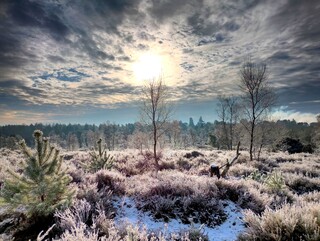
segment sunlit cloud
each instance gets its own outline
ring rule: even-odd
[[[37,112],[18,110],[8,110],[4,111],[1,111],[0,125],[17,124],[30,124],[35,123],[35,119],[39,123],[54,123],[59,122],[59,119],[54,117],[54,115],[50,113],[45,113],[47,114]]]
[[[69,0],[59,3],[55,1],[5,1],[0,2],[1,31],[0,36],[0,100],[5,104],[13,102],[20,107],[49,105],[58,106],[74,106],[108,108],[114,109],[124,105],[136,106],[143,80],[160,74],[172,92],[172,100],[180,105],[189,101],[204,102],[213,101],[220,95],[238,95],[239,68],[246,57],[251,56],[254,61],[267,61],[271,84],[280,96],[281,105],[289,106],[290,110],[303,113],[301,106],[308,103],[308,113],[315,113],[319,109],[320,73],[319,47],[317,43],[320,41],[318,12],[320,5],[317,1],[300,2],[284,1],[228,1],[188,0],[156,1],[142,0],[108,1],[81,1]]]
[[[281,107],[277,110],[272,113],[272,119],[275,120],[295,120],[296,122],[300,122],[309,123],[316,122],[317,120],[316,118],[317,114],[309,113],[305,113],[289,110],[284,106],[285,107]]]

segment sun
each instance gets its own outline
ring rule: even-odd
[[[144,54],[139,57],[137,61],[133,64],[133,69],[136,79],[137,83],[142,83],[143,81],[150,80],[156,78],[160,76],[162,72],[162,67],[163,63],[161,56],[154,54],[147,53],[149,54]]]

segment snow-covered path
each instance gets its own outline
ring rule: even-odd
[[[184,224],[179,220],[172,219],[167,223],[160,221],[154,220],[148,212],[143,212],[137,209],[135,203],[133,199],[129,197],[123,197],[122,199],[118,199],[114,204],[117,209],[118,209],[118,213],[115,219],[116,224],[127,222],[141,226],[146,226],[147,229],[155,232],[170,233],[179,233],[190,228],[190,225]],[[208,235],[210,241],[232,241],[236,240],[238,234],[239,234],[244,230],[244,226],[242,220],[242,216],[241,209],[234,204],[233,202],[229,201],[225,201],[224,211],[227,215],[226,221],[219,226],[211,228],[204,226],[202,228],[203,232]],[[195,229],[201,226],[198,224],[194,224]]]

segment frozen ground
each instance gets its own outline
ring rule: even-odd
[[[153,219],[148,212],[143,212],[137,209],[135,203],[133,199],[129,197],[125,197],[117,200],[114,203],[118,211],[118,213],[115,219],[115,223],[119,225],[126,222],[139,225],[140,226],[146,226],[147,229],[156,232],[160,232],[168,234],[171,233],[179,233],[188,230],[191,225],[183,224],[180,220],[172,219],[167,223],[162,221],[158,221]],[[218,226],[214,228],[210,228],[205,226],[202,226],[203,233],[208,235],[210,241],[232,241],[236,239],[237,235],[241,233],[244,229],[242,218],[241,209],[236,206],[233,202],[229,201],[225,201],[225,206],[224,211],[228,216],[225,222]],[[200,224],[194,224],[194,228],[200,228]]]

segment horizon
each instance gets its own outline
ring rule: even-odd
[[[279,98],[271,116],[275,120],[294,120],[298,122],[315,122],[320,109],[320,68],[319,49],[320,36],[319,1],[314,0],[306,1],[230,1],[182,0],[166,1],[140,0],[79,1],[71,0],[55,1],[5,0],[0,3],[0,101],[0,125],[40,123],[54,123],[99,124],[107,121],[119,123],[133,123],[139,120],[140,93],[146,79],[151,79],[161,75],[168,86],[171,96],[169,100],[175,108],[173,119],[187,121],[191,117],[196,121],[201,115],[206,122],[217,120],[216,107],[217,99],[220,95],[231,96],[239,96],[239,70],[244,60],[250,56],[255,63],[264,62],[268,65],[269,81]]]
[[[126,122],[118,122],[108,120],[101,122],[97,123],[79,122],[80,123],[72,122],[46,122],[42,123],[42,122],[27,123],[13,124],[0,124],[0,127],[13,126],[22,126],[41,125],[45,126],[64,125],[82,125],[80,126],[88,125],[92,125],[97,126],[106,124],[124,126],[130,124],[142,123],[140,122],[142,121]],[[214,121],[204,119],[202,115],[197,117],[189,117],[188,119],[172,119],[168,121],[170,123],[174,121],[176,121],[189,125],[190,119],[191,118],[196,126],[198,122],[201,117],[204,122],[204,123],[215,124],[213,123],[217,122],[221,123],[223,121],[216,119],[212,120]],[[309,125],[317,123],[317,121],[311,122],[296,121],[295,119],[275,119],[271,120],[265,120],[263,121],[275,123],[278,122],[295,122],[298,124],[305,124],[305,123]]]

